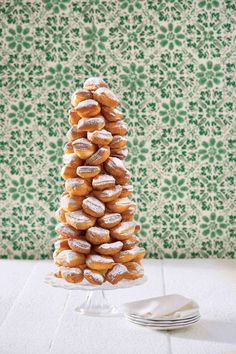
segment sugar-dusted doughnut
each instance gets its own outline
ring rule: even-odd
[[[120,196],[121,197],[126,197],[132,194],[132,193],[134,189],[132,185],[124,185],[122,186],[122,190]]]
[[[107,281],[114,285],[118,283],[120,281],[124,279],[128,273],[128,271],[125,265],[121,264],[115,264],[111,269],[107,271],[105,276]]]
[[[108,87],[108,86],[104,80],[100,77],[90,77],[92,78],[88,78],[84,83],[83,87],[85,90],[94,91],[98,89],[100,87]]]
[[[125,221],[131,221],[133,220],[136,209],[136,204],[133,202],[130,206],[126,211],[122,212],[122,220]]]
[[[111,255],[111,256],[117,253],[122,249],[123,245],[124,244],[120,241],[115,241],[117,242],[105,243],[104,243],[94,247],[94,250],[98,253],[104,255]]]
[[[122,186],[127,184],[128,183],[129,183],[131,176],[130,172],[128,171],[127,170],[124,176],[116,177],[116,180],[118,184],[122,185]]]
[[[66,165],[64,165],[61,170],[61,177],[65,180],[72,178],[77,177],[76,168],[77,167],[73,167]]]
[[[71,142],[67,142],[64,146],[63,150],[65,154],[69,154],[74,152],[72,142],[70,141]]]
[[[133,260],[134,261],[139,263],[144,257],[145,255],[145,249],[141,247],[136,246],[136,247],[133,248],[134,252],[135,252],[135,256]]]
[[[95,190],[99,190],[100,191],[105,189],[114,188],[115,186],[115,179],[113,176],[106,174],[101,174],[92,179],[92,186]]]
[[[54,271],[54,276],[58,278],[62,278],[61,271],[63,267],[59,266],[57,266]]]
[[[81,237],[77,239],[69,239],[68,241],[68,245],[70,249],[76,252],[84,254],[89,254],[91,249],[91,244],[83,238]]]
[[[63,267],[61,270],[61,272],[62,278],[68,282],[73,283],[78,283],[82,281],[84,277],[83,274],[83,272],[79,267],[75,268],[69,268]]]
[[[101,146],[95,153],[86,160],[86,164],[89,165],[99,165],[106,161],[109,158],[110,154],[110,150],[109,146]]]
[[[103,216],[105,212],[105,206],[103,202],[102,202],[97,198],[90,196],[83,200],[82,205],[83,210],[88,214],[93,216],[97,218]]]
[[[79,121],[77,126],[78,130],[84,133],[85,132],[92,132],[97,130],[101,130],[105,125],[105,120],[103,116],[99,115],[91,118],[83,118]]]
[[[124,148],[125,149],[111,149],[111,154],[109,154],[113,157],[116,157],[122,160],[126,159],[126,158],[128,155],[128,149]]]
[[[82,196],[86,196],[92,189],[92,188],[89,182],[85,179],[83,179],[79,177],[75,178],[71,178],[66,180],[65,184],[65,188],[67,192],[71,195]]]
[[[81,101],[75,108],[79,116],[83,118],[92,117],[93,117],[99,114],[101,110],[100,104],[95,100],[93,99],[86,99],[88,100]]]
[[[78,114],[76,110],[72,108],[72,110],[71,108],[68,112],[68,121],[71,127],[72,126],[78,124],[78,120],[79,121],[81,117]]]
[[[87,135],[88,140],[95,144],[99,145],[100,146],[109,145],[113,138],[112,134],[104,129],[100,130],[96,130],[92,132],[88,132]]]
[[[85,138],[79,138],[81,139],[74,140],[72,144],[75,153],[81,160],[85,160],[95,153],[96,149],[97,149],[96,145],[92,143],[88,140]],[[80,165],[76,165],[78,166],[82,165],[82,162]]]
[[[105,280],[103,275],[98,271],[87,268],[84,271],[84,277],[90,284],[97,285],[101,285],[104,281]]]
[[[125,198],[119,198],[114,201],[106,203],[108,209],[113,212],[118,213],[122,213],[127,210],[132,203],[132,201],[127,197],[123,197]]]
[[[65,224],[61,223],[55,227],[56,234],[57,233],[60,237],[61,238],[77,238],[79,237],[81,233],[73,227],[70,225]]]
[[[119,101],[115,94],[109,89],[105,87],[99,87],[93,94],[94,99],[104,106],[112,107],[116,107],[118,105]]]
[[[110,146],[111,149],[120,149],[124,148],[127,142],[127,140],[124,136],[116,135],[115,135],[109,146]]]
[[[86,137],[86,132],[82,131],[78,128],[78,125],[73,125],[68,131],[66,135],[69,141],[71,142],[77,139],[81,138]]]
[[[113,256],[114,261],[118,263],[126,263],[132,261],[135,257],[136,254],[134,248],[133,249],[125,250],[126,251],[121,251]]]
[[[75,267],[77,266],[85,263],[85,258],[84,254],[82,254],[75,252],[71,250],[65,250],[61,252],[56,256],[56,262],[62,266],[67,267]]]
[[[126,133],[128,128],[127,123],[126,124],[123,120],[119,120],[119,121],[112,122],[106,121],[105,128],[108,131],[112,133],[112,135],[119,135],[124,136]]]
[[[114,266],[114,261],[112,257],[108,256],[99,255],[95,254],[91,254],[89,255],[88,255],[86,260],[86,264],[90,269],[97,270],[106,270],[112,268],[113,264]]]
[[[141,278],[144,276],[144,270],[142,266],[140,264],[133,261],[131,262],[125,263],[126,269],[127,267],[128,273],[125,275],[125,279],[133,280]]]
[[[102,108],[102,113],[105,118],[109,121],[117,121],[121,119],[122,119],[123,115],[122,112],[115,108],[104,106]]]
[[[135,221],[128,221],[124,222],[121,222],[119,225],[112,229],[110,231],[112,237],[118,240],[124,240],[129,238],[134,234],[136,223]]]
[[[58,208],[55,214],[57,220],[61,222],[62,223],[66,223],[65,212],[63,209],[64,208],[59,207],[61,208]]]
[[[122,250],[128,250],[133,248],[139,243],[139,239],[135,236],[133,236],[127,239],[123,240],[122,239],[123,245]]]
[[[77,154],[73,153],[68,153],[63,155],[63,161],[65,165],[72,167],[76,167],[76,168],[82,164],[82,161]]]
[[[89,166],[85,165],[83,166],[79,166],[76,171],[78,176],[85,179],[88,178],[92,178],[98,175],[101,171],[101,167],[99,166]]]
[[[126,167],[125,167],[123,162],[118,158],[114,157],[109,157],[105,163],[104,162],[104,167],[107,172],[108,173],[113,176],[116,177],[121,177],[125,176],[125,175],[127,171]]]
[[[88,215],[81,210],[73,212],[71,212],[66,214],[66,219],[68,224],[72,226],[77,230],[86,230],[94,225],[96,221],[96,218],[92,217],[93,216]]]
[[[110,189],[106,189],[102,191],[96,190],[93,191],[94,196],[95,196],[100,200],[103,202],[108,202],[116,200],[120,195],[122,190],[122,188],[120,185],[116,185],[115,187]]]
[[[82,206],[83,197],[77,196],[70,196],[69,194],[65,194],[61,196],[60,203],[61,208],[66,212],[69,212],[79,210],[83,207]]]
[[[71,99],[71,103],[74,107],[78,105],[80,102],[85,100],[92,99],[93,96],[91,92],[87,90],[81,89],[77,89],[72,95]]]
[[[109,229],[110,229],[116,226],[121,222],[122,218],[120,214],[118,213],[105,213],[104,216],[101,217],[97,219],[98,225],[104,228]]]
[[[87,240],[94,245],[98,245],[104,243],[106,243],[110,241],[110,235],[109,230],[99,227],[95,226],[94,227],[90,227],[86,232],[86,240]]]
[[[63,250],[70,249],[70,248],[68,244],[68,240],[67,238],[65,239],[61,239],[57,240],[54,242],[54,246],[55,250],[60,250],[58,249]]]

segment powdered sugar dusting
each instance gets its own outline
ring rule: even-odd
[[[113,259],[112,258],[107,256],[105,257],[106,256],[94,255],[89,255],[87,258],[86,263],[90,264],[94,262],[99,263],[103,263],[110,264],[114,263]]]
[[[88,108],[100,105],[98,103],[98,102],[92,99],[88,99],[88,100],[81,101],[76,107],[76,109]]]

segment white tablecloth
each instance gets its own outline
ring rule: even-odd
[[[173,293],[178,293],[194,299],[199,303],[202,316],[201,321],[192,327],[170,332],[161,332],[137,326],[127,321],[123,318],[99,318],[80,316],[73,309],[82,302],[86,295],[84,291],[67,291],[63,289],[54,288],[44,284],[44,275],[51,271],[53,266],[51,261],[24,261],[0,260],[0,354],[44,354],[48,353],[61,354],[159,354],[172,353],[185,354],[225,354],[236,353],[236,260],[145,260],[144,264],[148,282],[138,287],[107,292],[107,297],[112,303],[117,304],[149,297]]]

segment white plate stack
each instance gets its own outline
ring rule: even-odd
[[[194,324],[199,321],[200,317],[199,309],[198,304],[194,301],[190,299],[184,297],[180,295],[175,294],[173,295],[168,295],[134,302],[124,305],[124,314],[126,319],[131,322],[138,325],[145,326],[149,328],[161,330],[169,330],[182,328],[190,326]]]

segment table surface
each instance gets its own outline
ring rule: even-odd
[[[86,296],[86,291],[70,291],[58,288],[54,288],[44,283],[44,276],[53,269],[52,261],[32,261],[0,260],[0,354],[44,354],[48,353],[61,354],[111,354],[188,354],[231,354],[236,353],[236,260],[144,260],[145,273],[148,277],[148,282],[138,287],[117,290],[106,292],[107,298],[114,304],[118,305],[129,301],[167,294],[178,293],[196,300],[199,304],[202,317],[200,322],[191,327],[172,331],[159,331],[146,328],[130,323],[123,318],[103,318],[82,316],[74,311],[75,307],[82,303]]]

